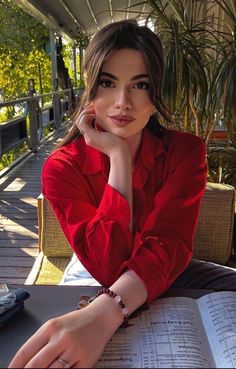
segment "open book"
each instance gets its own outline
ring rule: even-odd
[[[208,294],[196,299],[185,297],[167,297],[158,299],[150,305],[149,309],[129,322],[133,325],[124,329],[119,329],[108,344],[103,355],[94,367],[111,368],[204,368],[236,368],[236,292],[221,291]]]

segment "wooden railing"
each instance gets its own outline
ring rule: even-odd
[[[15,118],[2,123],[0,123],[0,160],[2,155],[8,152],[22,143],[26,143],[31,151],[36,151],[41,142],[43,134],[43,129],[48,126],[54,124],[55,129],[59,129],[61,126],[63,118],[65,114],[70,115],[72,108],[72,104],[77,101],[82,92],[81,89],[74,89],[71,88],[62,90],[57,89],[52,92],[40,95],[36,94],[33,89],[29,90],[29,96],[15,100],[4,102],[0,102],[0,110],[4,107],[14,106],[12,107],[23,106],[23,112],[20,117]],[[51,103],[48,105],[44,105],[45,98],[51,98]]]

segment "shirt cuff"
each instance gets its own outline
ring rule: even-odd
[[[101,215],[106,219],[110,221],[118,222],[122,227],[127,228],[129,227],[130,221],[130,210],[128,202],[120,193],[107,183],[102,199],[99,206],[98,211],[99,215]]]
[[[182,249],[182,253],[177,254],[175,262],[167,257],[166,250],[162,248],[163,242],[159,240],[159,238],[155,236],[146,236],[143,241],[139,234],[136,240],[136,247],[133,251],[132,257],[122,264],[118,272],[118,277],[125,272],[125,270],[129,269],[135,272],[145,285],[148,293],[147,303],[149,303],[164,293],[171,285],[177,277],[185,269],[191,258],[191,251]],[[150,244],[145,244],[145,241],[149,241]],[[156,243],[160,246],[158,248]]]
[[[165,278],[160,277],[158,280],[156,278],[152,278],[151,276],[152,274],[150,266],[150,262],[146,262],[145,259],[141,258],[143,259],[139,261],[137,260],[131,259],[123,263],[119,271],[119,275],[123,274],[127,269],[131,270],[136,273],[138,277],[142,280],[146,287],[148,296],[146,303],[150,303],[166,291],[166,283]],[[147,270],[149,270],[149,275],[147,275]]]

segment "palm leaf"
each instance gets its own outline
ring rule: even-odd
[[[235,24],[236,22],[236,1],[230,0],[215,0],[215,1],[219,6],[230,18]]]

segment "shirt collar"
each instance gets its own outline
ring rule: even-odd
[[[83,136],[80,136],[77,140],[76,144],[79,153],[78,160],[83,174],[87,175],[91,175],[96,174],[100,172],[106,173],[109,167],[109,160],[107,156],[99,151],[86,144]]]
[[[157,159],[162,159],[167,155],[167,151],[163,144],[162,140],[150,132],[150,130],[146,128],[143,131],[142,141],[139,150],[138,154],[137,159],[133,173],[133,187],[137,189],[141,189],[143,188],[148,176],[152,169]]]
[[[147,177],[154,165],[157,157],[161,157],[166,156],[167,152],[163,144],[162,140],[153,134],[147,128],[143,130],[142,139],[136,161],[135,166],[133,173],[133,185],[135,188],[142,189],[146,181]],[[104,175],[108,174],[109,168],[109,160],[106,155],[91,147],[85,144],[83,135],[77,139],[77,143],[79,152],[80,167],[84,175],[92,174],[96,174],[101,171]]]

